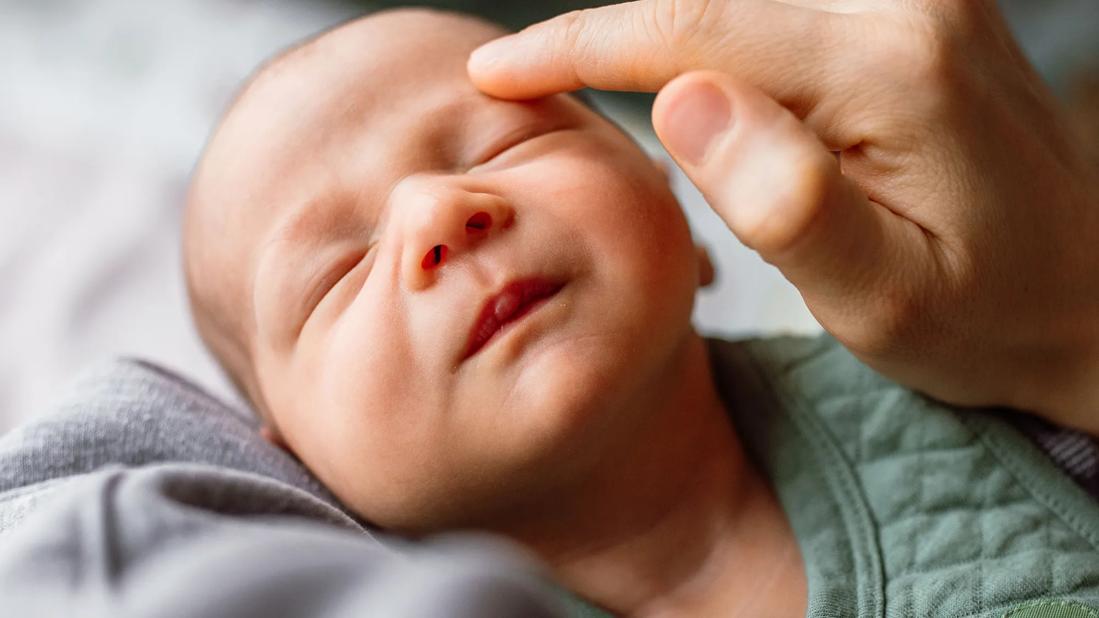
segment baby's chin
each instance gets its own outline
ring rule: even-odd
[[[502,380],[486,375],[477,376],[478,391],[458,394],[465,402],[440,412],[425,405],[420,411],[404,410],[410,416],[437,420],[444,429],[400,436],[414,443],[398,449],[389,441],[374,442],[356,452],[333,452],[331,444],[315,455],[326,463],[314,470],[339,498],[367,521],[395,532],[418,535],[469,526],[503,532],[520,522],[508,521],[509,513],[548,512],[558,503],[581,494],[589,479],[619,450],[644,420],[646,398],[651,400],[653,387],[663,390],[654,378],[673,375],[663,364],[677,361],[668,349],[661,353],[638,349],[636,335],[606,329],[599,335],[576,334],[563,327],[556,335],[551,329],[536,341],[527,342]],[[693,336],[688,320],[682,329]],[[364,451],[383,450],[366,458]]]

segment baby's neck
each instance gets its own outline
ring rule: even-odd
[[[786,517],[767,483],[744,455],[727,414],[715,391],[704,342],[692,332],[672,370],[633,404],[658,406],[643,417],[652,419],[629,447],[611,456],[587,490],[568,505],[555,504],[554,517],[513,536],[542,555],[562,584],[584,597],[621,614],[655,616],[762,615],[805,615],[806,583],[802,561]]]

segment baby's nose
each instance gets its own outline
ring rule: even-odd
[[[465,223],[466,237],[478,234],[485,234],[490,230],[493,224],[492,216],[489,213],[481,211],[473,214]],[[432,247],[424,257],[421,263],[422,270],[431,270],[442,265],[448,251],[448,244],[437,244]]]
[[[407,288],[414,290],[424,289],[434,281],[445,264],[512,224],[515,212],[504,199],[493,194],[450,189],[452,190],[433,190],[417,193],[413,203],[397,207],[408,207],[408,236],[402,258],[402,270]]]

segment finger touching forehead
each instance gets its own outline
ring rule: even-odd
[[[264,65],[241,92],[213,136],[192,180],[192,202],[218,210],[231,209],[235,211],[211,213],[223,226],[243,233],[246,222],[257,220],[249,205],[271,208],[270,204],[290,202],[287,193],[311,191],[310,182],[324,182],[312,168],[326,155],[342,147],[359,146],[361,136],[373,129],[416,123],[422,112],[459,92],[476,93],[464,70],[469,51],[501,33],[498,27],[467,16],[422,9],[405,9],[378,13],[353,21],[298,45]],[[263,220],[278,214],[265,210]]]
[[[247,347],[251,313],[251,262],[256,249],[285,207],[322,194],[333,186],[333,154],[362,144],[361,136],[378,127],[403,127],[456,91],[476,93],[464,69],[471,50],[502,33],[499,27],[468,16],[425,9],[403,9],[377,13],[348,23],[299,44],[266,63],[244,87],[213,134],[192,178],[184,225],[184,251],[188,288],[201,334],[223,360],[231,348]],[[235,349],[231,355],[246,357],[244,350]],[[386,132],[387,136],[404,132],[394,129]]]

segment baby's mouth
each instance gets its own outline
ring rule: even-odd
[[[463,361],[474,355],[507,325],[516,321],[528,314],[558,292],[565,284],[541,278],[530,278],[511,282],[497,293],[487,299],[471,330]]]

